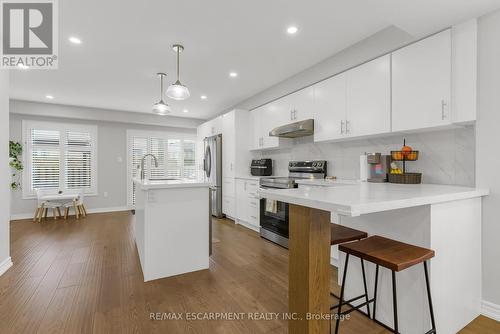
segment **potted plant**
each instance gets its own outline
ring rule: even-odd
[[[9,141],[9,165],[12,171],[12,175],[11,190],[15,190],[19,189],[21,185],[20,180],[20,173],[23,169],[23,165],[21,160],[22,150],[22,144],[18,142],[13,141]]]

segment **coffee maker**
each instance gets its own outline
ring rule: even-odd
[[[367,153],[361,157],[360,163],[361,165],[361,180],[370,182],[379,183],[388,182],[388,174],[390,173],[391,155],[383,155],[380,153]]]

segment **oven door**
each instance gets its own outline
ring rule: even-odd
[[[278,201],[270,200],[262,198],[260,204],[260,227],[275,234],[277,234],[284,238],[288,238],[289,234],[289,228],[288,224],[289,216],[289,207],[288,203]]]

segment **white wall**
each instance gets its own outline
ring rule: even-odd
[[[10,245],[9,241],[10,237],[9,220],[10,205],[9,200],[10,178],[10,169],[8,165],[8,148],[9,130],[8,126],[9,122],[9,72],[6,70],[0,70],[0,154],[1,158],[0,169],[0,198],[2,199],[0,202],[0,275],[11,265],[10,254]]]
[[[87,121],[63,118],[43,117],[37,117],[30,115],[16,114],[21,110],[17,108],[18,104],[11,104],[10,135],[11,140],[22,141],[22,119],[60,122],[78,124],[90,124],[97,125],[98,129],[98,196],[87,196],[85,199],[86,205],[89,210],[102,209],[124,209],[127,204],[127,146],[126,133],[127,129],[158,131],[193,134],[195,136],[195,129],[188,129],[154,126],[148,126],[115,122]],[[13,220],[32,215],[35,207],[35,200],[22,198],[22,190],[11,191],[11,216]],[[104,196],[104,192],[108,193],[107,197]]]
[[[499,175],[500,169],[500,156],[497,152],[500,141],[500,20],[500,10],[480,18],[478,24],[478,58],[479,62],[478,75],[478,98],[479,112],[477,124],[477,186],[490,188],[490,195],[484,199],[483,206],[483,300],[497,305],[497,320],[500,320],[500,179]]]

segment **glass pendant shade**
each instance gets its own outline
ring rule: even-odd
[[[170,98],[176,100],[184,100],[190,97],[190,93],[187,87],[183,85],[180,81],[180,54],[184,49],[183,45],[178,44],[171,46],[176,53],[177,59],[177,78],[176,82],[172,84],[167,88],[166,95]]]
[[[153,112],[158,115],[165,115],[171,112],[171,109],[169,105],[167,104],[162,100],[160,100],[160,101],[154,104],[153,107]]]
[[[160,101],[154,104],[152,109],[153,113],[154,113],[158,115],[166,115],[171,112],[171,108],[170,107],[163,99],[163,91],[164,87],[163,80],[166,75],[167,74],[161,73],[156,74],[160,77]]]
[[[170,98],[177,100],[182,100],[186,99],[190,97],[190,93],[187,87],[181,84],[179,80],[178,80],[173,84],[171,85],[167,88],[166,95]]]

